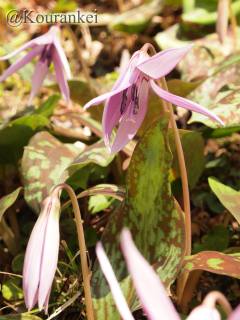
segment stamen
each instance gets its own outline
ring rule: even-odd
[[[42,53],[41,56],[40,60],[44,63],[47,62],[47,63],[49,67],[52,61],[52,48],[53,48],[52,44],[45,46],[45,48],[44,48]]]
[[[129,89],[125,89],[122,94],[122,99],[120,108],[120,112],[122,115],[125,111],[127,106],[127,90]]]

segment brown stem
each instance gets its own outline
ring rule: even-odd
[[[73,189],[68,185],[64,183],[55,187],[53,191],[53,193],[57,192],[57,193],[63,189],[66,190],[71,200],[74,214],[75,216],[77,230],[79,246],[80,250],[80,256],[82,272],[84,289],[86,309],[87,319],[90,320],[94,320],[94,314],[92,298],[91,293],[91,288],[90,283],[91,273],[88,266],[87,252],[84,234],[83,225],[80,209],[78,203],[77,198]]]
[[[235,51],[237,48],[237,22],[236,17],[233,11],[232,6],[231,7],[232,2],[233,1],[229,0],[229,12],[231,27],[233,36],[234,46]]]
[[[179,133],[174,116],[173,107],[171,103],[165,101],[165,104],[167,108],[170,112],[170,122],[173,130],[176,147],[177,152],[181,178],[182,182],[183,194],[184,209],[185,215],[186,237],[186,250],[185,254],[190,256],[191,252],[191,214],[190,201],[189,194],[188,179],[185,161],[183,150]],[[164,90],[168,91],[167,83],[166,82],[165,77],[160,80],[162,86]]]
[[[227,316],[228,316],[231,314],[232,310],[230,303],[228,301],[225,296],[221,293],[217,291],[212,291],[206,296],[203,302],[203,306],[204,305],[210,308],[215,308],[216,303],[218,302],[222,307]]]

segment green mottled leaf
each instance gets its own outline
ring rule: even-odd
[[[162,7],[163,1],[161,0],[153,0],[149,2],[127,11],[115,17],[112,21],[110,25],[110,28],[114,30],[121,31],[129,33],[140,33],[146,28],[150,21],[152,17],[159,13],[162,9],[163,5]]]
[[[96,143],[88,147],[83,144],[64,144],[47,132],[42,131],[33,136],[28,145],[25,147],[21,165],[24,187],[24,195],[27,202],[36,212],[39,212],[41,202],[49,193],[52,188],[60,183],[62,183],[73,176],[81,172],[77,177],[78,181],[83,177],[84,180],[88,178],[89,174],[85,175],[81,170],[88,165],[94,164],[105,167],[112,161],[113,156],[108,153],[105,146],[102,141]]]
[[[183,267],[183,271],[189,273],[195,270],[202,270],[222,275],[225,275],[240,279],[240,254],[238,253],[232,254],[228,254],[222,253],[215,251],[204,251],[199,253],[185,258]]]
[[[16,190],[9,194],[5,196],[0,199],[0,222],[5,212],[9,207],[13,205],[13,204],[16,200],[22,188],[23,187],[20,187],[16,189]]]
[[[191,131],[183,130],[179,130],[183,149],[184,153],[189,183],[189,187],[193,188],[197,182],[204,169],[205,160],[204,159],[204,141],[200,133]],[[171,130],[169,134],[170,147],[173,154],[173,168],[174,178],[180,178],[180,173],[178,163],[178,159],[176,150],[176,146],[173,133]]]
[[[209,178],[208,180],[210,187],[224,207],[233,215],[236,220],[240,223],[240,192],[230,187],[223,184],[216,179],[214,178]]]
[[[69,174],[70,175],[71,175],[80,169],[87,165],[91,163],[94,163],[103,167],[107,167],[114,157],[114,155],[110,154],[105,146],[104,142],[103,141],[99,141],[86,149],[77,157],[74,160],[69,166],[67,170]]]
[[[145,134],[136,147],[128,170],[126,183],[127,187],[127,193],[125,202],[110,218],[103,235],[102,242],[131,309],[136,309],[138,305],[131,282],[126,270],[126,266],[119,248],[119,235],[123,227],[128,227],[131,231],[135,242],[139,250],[154,267],[168,290],[177,275],[183,258],[185,238],[184,229],[184,223],[182,213],[175,205],[171,193],[169,179],[172,157],[168,144],[167,133],[168,122],[166,118],[162,118],[159,122],[154,124]],[[92,289],[95,311],[98,319],[120,319],[107,284],[101,271],[97,263],[96,264],[93,271],[92,282]]]
[[[25,148],[21,164],[21,168],[23,179],[25,201],[37,212],[39,213],[41,201],[48,195],[50,190],[56,185],[66,180],[63,176],[64,171],[77,155],[79,154],[80,150],[72,144],[64,144],[47,132],[42,131],[33,136],[29,143]]]

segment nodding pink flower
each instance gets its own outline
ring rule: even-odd
[[[126,229],[122,231],[121,238],[121,248],[126,261],[127,266],[141,304],[149,320],[181,320],[173,304],[167,294],[163,285],[160,280],[159,276],[155,273],[153,269],[137,249],[132,239],[130,232]],[[223,295],[219,292],[210,292],[205,298],[202,305],[194,309],[187,318],[186,320],[220,320],[221,318],[219,313],[216,308],[216,302],[218,301],[222,306],[225,312],[231,316],[227,320],[237,320],[240,313],[239,307],[231,313],[231,306]],[[134,319],[128,306],[120,286],[104,250],[100,242],[97,245],[96,251],[99,262],[104,275],[109,285],[115,302],[122,319],[125,320],[134,320]]]
[[[59,29],[57,26],[52,26],[47,33],[28,42],[16,50],[2,57],[0,57],[0,61],[8,59],[16,55],[22,51],[28,49],[32,49],[25,56],[20,58],[7,69],[3,73],[0,77],[0,82],[4,81],[8,77],[17,71],[28,63],[34,58],[38,56],[39,58],[32,79],[32,87],[29,100],[29,104],[31,104],[32,100],[39,90],[44,80],[48,73],[50,65],[53,62],[55,70],[55,76],[60,88],[60,90],[65,100],[68,102],[70,98],[69,89],[68,84],[66,80],[71,78],[71,73],[69,65],[66,57],[58,37]]]
[[[88,102],[85,106],[85,108],[102,103],[106,100],[103,116],[102,123],[105,143],[112,153],[120,150],[134,137],[142,122],[147,111],[149,91],[150,88],[161,98],[183,108],[203,114],[223,124],[222,120],[205,108],[196,103],[166,91],[156,84],[155,80],[162,78],[172,71],[175,67],[187,53],[191,49],[191,45],[183,48],[169,49],[158,53],[150,57],[144,48],[134,53],[125,69],[120,75],[113,87],[111,91],[97,97]],[[116,136],[114,142],[111,141],[113,129],[118,125]]]
[[[32,309],[37,302],[40,309],[44,308],[46,313],[48,309],[48,303],[52,284],[57,266],[60,236],[59,229],[60,203],[58,195],[53,195],[48,197],[44,200],[40,214],[31,234],[27,247],[24,261],[23,274],[23,286],[25,302],[28,309]]]

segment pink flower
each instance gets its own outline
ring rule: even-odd
[[[167,294],[164,287],[161,282],[159,277],[137,249],[133,242],[130,232],[127,230],[123,230],[121,236],[121,246],[123,254],[125,258],[128,269],[131,276],[138,296],[143,308],[149,320],[180,320],[179,316]],[[114,299],[119,312],[123,320],[134,320],[110,263],[102,246],[99,242],[96,249],[97,256],[102,270],[108,282]],[[231,311],[231,307],[224,296],[218,292],[211,292],[205,298],[202,305],[194,309],[187,318],[187,320],[219,320],[221,319],[220,315],[215,306],[217,301],[220,303],[228,315]],[[240,309],[238,308],[230,314],[229,320],[237,320],[240,314]]]
[[[102,122],[105,143],[112,153],[120,150],[134,137],[142,122],[147,111],[149,90],[150,88],[161,98],[183,108],[203,114],[223,124],[222,120],[205,108],[196,103],[168,92],[159,87],[155,81],[167,75],[181,60],[191,48],[191,46],[182,48],[170,49],[158,53],[150,57],[145,50],[142,49],[134,53],[128,64],[114,85],[111,91],[97,97],[88,102],[85,106],[85,108],[101,103],[106,100]],[[117,125],[118,127],[114,142],[112,143],[111,139],[113,130]]]
[[[32,309],[37,302],[40,309],[44,308],[46,313],[48,308],[48,303],[52,284],[57,266],[59,247],[59,237],[60,239],[59,228],[60,202],[58,195],[53,195],[44,200],[41,212],[31,234],[27,247],[24,261],[23,276],[23,286],[25,302],[28,309]]]
[[[32,79],[32,87],[29,100],[29,104],[31,104],[32,100],[39,90],[44,80],[48,73],[50,64],[53,62],[55,70],[56,79],[59,85],[62,94],[65,100],[69,102],[69,89],[67,81],[71,76],[70,68],[66,57],[58,37],[59,29],[57,26],[52,26],[47,33],[28,42],[18,49],[7,55],[0,58],[0,60],[6,60],[16,55],[22,51],[31,48],[32,50],[27,53],[23,58],[21,57],[6,70],[4,72],[0,77],[0,82],[4,81],[8,77],[17,71],[28,63],[34,58],[38,56],[39,60],[37,63]]]

